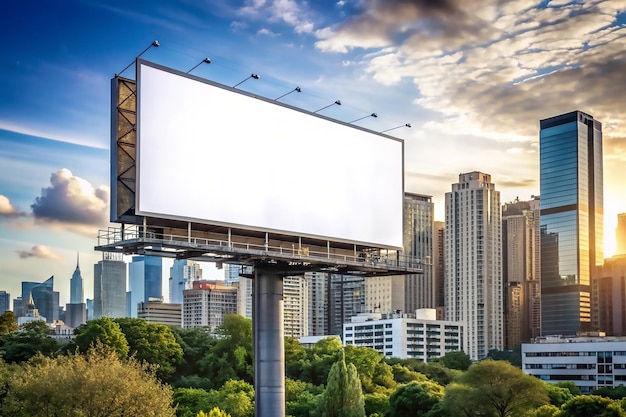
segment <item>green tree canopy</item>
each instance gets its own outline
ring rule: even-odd
[[[130,416],[142,416],[175,417],[175,412],[171,405],[172,397],[171,388],[160,383],[148,366],[140,363],[133,359],[121,360],[114,351],[99,349],[91,349],[85,355],[73,354],[52,359],[40,356],[35,360],[23,365],[20,370],[12,375],[10,379],[8,392],[3,405],[3,415],[18,417],[83,416],[115,417]]]
[[[223,324],[216,329],[220,336],[216,341],[212,349],[200,359],[198,365],[202,372],[213,383],[212,388],[217,389],[230,379],[241,379],[249,383],[253,382],[252,345],[252,324],[251,320],[233,313],[224,315]]]
[[[547,382],[543,382],[544,388],[549,396],[550,402],[553,406],[559,407],[569,400],[574,397],[569,389]]]
[[[431,381],[423,381],[419,382],[412,382],[406,385],[401,386],[389,397],[389,406],[388,417],[416,417],[429,416],[434,415],[432,411],[442,400],[444,396],[444,388],[440,385]]]
[[[204,414],[203,412],[196,417],[231,417],[231,415],[215,406],[214,408],[210,410],[208,414]]]
[[[454,369],[464,371],[468,369],[472,362],[469,356],[465,352],[461,351],[455,351],[453,352],[447,352],[444,356],[434,359],[433,362],[441,363],[444,366],[449,369]]]
[[[119,358],[126,358],[129,352],[129,348],[127,340],[118,323],[112,319],[107,317],[91,320],[75,329],[74,333],[75,337],[73,343],[77,347],[78,351],[84,353],[95,347],[99,344],[116,352]]]
[[[176,407],[176,413],[177,417],[194,417],[200,412],[209,409],[210,397],[209,393],[203,389],[193,388],[176,388],[173,392],[173,402]]]
[[[455,383],[446,388],[446,393],[444,399],[446,408],[456,415],[465,415],[469,416],[480,415],[504,417],[516,416],[549,402],[548,396],[542,382],[534,377],[525,374],[519,369],[504,361],[485,360],[474,364],[466,371],[455,379]]]
[[[15,315],[12,310],[7,310],[0,315],[0,335],[8,334],[14,331],[18,330],[17,320]]]
[[[158,365],[157,371],[157,376],[164,380],[168,380],[174,373],[177,365],[182,362],[183,356],[183,351],[170,328],[164,324],[150,323],[142,319],[134,318],[120,318],[113,320],[118,324],[126,339],[129,347],[129,354],[135,356],[138,360],[147,362],[154,365]]]
[[[365,417],[364,400],[360,381],[356,367],[352,364],[346,364],[344,351],[340,349],[339,359],[332,366],[329,373],[327,385],[321,400],[321,409],[323,417]]]
[[[58,352],[61,346],[55,339],[49,337],[51,330],[45,321],[35,321],[24,324],[19,330],[0,336],[0,355],[6,362],[13,363],[20,363],[28,360],[37,354],[41,354],[47,356],[53,356]]]
[[[612,400],[608,398],[595,395],[580,395],[571,399],[561,407],[562,411],[559,417],[588,417],[592,416],[597,417],[625,417],[626,415],[619,402]]]

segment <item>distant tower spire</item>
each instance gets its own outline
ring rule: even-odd
[[[77,261],[76,268],[74,272],[70,281],[70,304],[80,304],[84,302],[83,278],[82,278],[79,266],[79,252],[77,252]]]

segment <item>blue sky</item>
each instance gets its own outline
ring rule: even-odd
[[[538,120],[577,109],[591,114],[604,124],[605,229],[608,255],[612,251],[617,213],[626,211],[626,183],[623,179],[626,156],[626,0],[569,1],[425,0],[375,0],[312,2],[286,0],[218,1],[59,1],[5,0],[0,5],[0,214],[0,288],[18,296],[20,281],[42,281],[53,275],[63,303],[69,298],[69,283],[79,251],[87,298],[93,296],[93,265],[102,255],[93,251],[98,228],[108,227],[110,80],[156,39],[161,47],[149,49],[142,58],[186,72],[207,56],[213,61],[196,68],[192,73],[230,86],[257,72],[262,78],[245,82],[240,88],[274,99],[300,85],[302,92],[287,95],[284,102],[312,111],[340,99],[343,105],[328,107],[323,114],[346,122],[377,112],[378,118],[365,118],[357,124],[379,131],[410,123],[413,127],[394,129],[393,134],[405,140],[405,191],[433,195],[438,219],[443,219],[443,197],[460,173],[477,170],[491,174],[504,202],[539,194],[538,149]],[[134,65],[123,74],[133,78]],[[324,169],[321,160],[310,169]]]

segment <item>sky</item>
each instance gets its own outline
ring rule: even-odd
[[[346,122],[361,118],[356,124],[377,131],[386,130],[405,141],[405,191],[433,196],[437,220],[443,220],[444,196],[463,172],[480,171],[490,174],[503,203],[539,194],[538,120],[574,110],[584,111],[603,123],[605,237],[607,257],[614,251],[616,215],[626,210],[626,0],[565,1],[433,0],[376,0],[304,1],[291,0],[83,1],[5,0],[0,3],[0,290],[19,296],[21,281],[42,282],[53,274],[62,305],[69,301],[69,282],[79,255],[86,297],[93,298],[93,266],[103,255],[94,251],[99,230],[115,225],[109,223],[110,80],[118,73],[134,79],[134,65],[124,70],[144,50],[143,59],[186,72],[208,57],[212,62],[194,68],[192,74],[231,86],[256,73],[261,78],[244,81],[238,88],[273,99],[298,87],[303,91],[285,96],[280,101],[312,111],[341,100],[341,105],[330,105],[322,114]],[[309,169],[324,169],[324,161],[312,161]],[[157,39],[160,47],[148,47]]]

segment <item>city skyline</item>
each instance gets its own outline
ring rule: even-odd
[[[161,46],[147,50],[143,58],[187,72],[208,56],[213,62],[196,67],[191,74],[233,86],[253,73],[261,74],[238,87],[274,99],[301,86],[302,92],[286,95],[280,100],[307,110],[319,109],[340,99],[342,103],[323,110],[325,116],[348,122],[376,112],[378,117],[367,117],[353,124],[395,135],[405,140],[405,191],[433,196],[436,220],[443,220],[443,196],[459,173],[477,170],[490,174],[506,202],[539,194],[538,120],[577,109],[590,114],[603,123],[604,153],[606,256],[613,252],[617,213],[626,211],[626,184],[621,181],[626,154],[626,117],[621,113],[626,62],[626,3],[618,1],[573,2],[561,1],[531,1],[502,5],[487,0],[478,2],[372,1],[357,3],[342,1],[321,5],[291,1],[243,2],[207,2],[203,6],[164,1],[156,5],[70,1],[59,4],[42,4],[30,11],[17,2],[9,1],[0,19],[3,37],[10,40],[0,52],[2,64],[0,112],[0,162],[7,173],[0,182],[0,288],[17,297],[21,280],[40,282],[53,275],[64,305],[69,299],[69,285],[77,251],[81,253],[85,298],[93,298],[93,274],[90,267],[103,258],[95,250],[97,230],[108,226],[110,80],[157,38]],[[133,77],[134,66],[122,75]],[[311,169],[324,162],[312,160]]]

